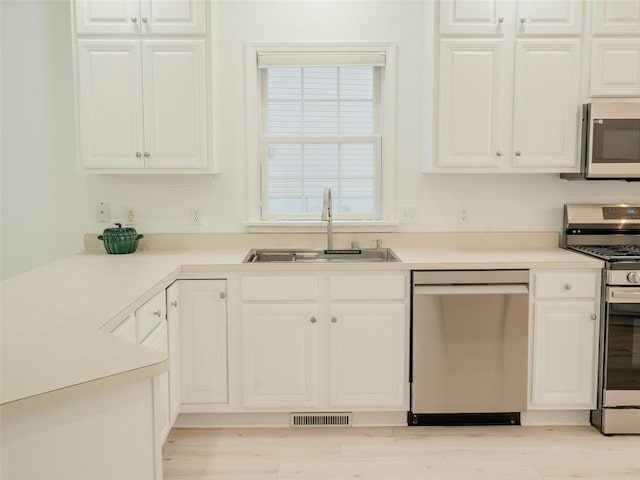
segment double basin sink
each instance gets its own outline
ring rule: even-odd
[[[290,263],[294,262],[299,263],[360,263],[383,262],[399,262],[401,261],[391,249],[387,248],[377,248],[373,249],[324,250],[290,249],[254,249],[250,251],[244,259],[242,263],[262,263],[269,262]]]

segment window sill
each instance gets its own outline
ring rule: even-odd
[[[314,220],[302,221],[286,221],[265,221],[245,222],[244,225],[249,233],[282,233],[285,231],[288,233],[314,233],[326,232],[327,228],[327,222]],[[400,223],[396,221],[366,220],[359,221],[355,220],[335,220],[333,223],[333,232],[371,232],[380,233],[393,232]]]

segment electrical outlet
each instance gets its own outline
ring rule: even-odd
[[[418,206],[404,206],[400,207],[400,219],[401,223],[410,224],[414,224],[418,222]]]
[[[136,225],[137,221],[137,216],[135,208],[131,207],[127,207],[129,208],[125,208],[125,223],[128,225]]]
[[[463,207],[459,209],[458,214],[458,224],[462,224],[465,225],[470,223],[470,215],[469,208],[465,207]]]
[[[199,207],[192,207],[190,216],[192,225],[201,225],[202,223],[202,213]]]
[[[110,206],[109,202],[96,202],[96,221],[101,222],[110,222]]]

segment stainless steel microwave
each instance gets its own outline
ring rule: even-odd
[[[619,179],[640,181],[640,103],[592,103],[583,105],[581,149],[581,172],[562,174],[561,178],[574,179],[578,178],[589,179]]]

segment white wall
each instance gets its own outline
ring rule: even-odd
[[[14,178],[2,180],[10,185],[9,192],[3,192],[3,215],[6,201],[11,203],[10,219],[2,224],[14,227],[5,236],[11,245],[2,250],[22,246],[16,264],[35,264],[53,255],[66,253],[59,249],[44,256],[37,248],[46,248],[51,238],[78,238],[80,231],[99,233],[107,225],[95,222],[94,206],[97,201],[110,201],[113,221],[123,220],[125,207],[135,207],[138,219],[137,230],[142,233],[161,232],[242,232],[247,210],[244,110],[244,45],[248,42],[394,42],[397,46],[397,113],[396,209],[407,206],[418,208],[418,222],[400,225],[403,231],[511,230],[556,231],[561,227],[563,203],[575,202],[603,202],[640,201],[640,183],[610,182],[568,182],[555,175],[464,175],[420,173],[424,133],[422,109],[424,49],[426,34],[422,1],[259,1],[229,0],[212,3],[214,90],[214,149],[222,170],[213,184],[193,186],[198,180],[184,182],[170,176],[76,175],[72,169],[73,138],[70,108],[73,99],[70,86],[59,82],[71,80],[69,7],[66,2],[45,2],[19,9],[22,13],[6,20],[5,11],[16,11],[3,5],[3,45],[5,23],[14,24],[12,36],[27,44],[11,46],[17,60],[19,47],[33,64],[20,67],[9,76],[16,84],[35,82],[34,75],[46,77],[37,82],[42,92],[37,99],[25,96],[8,111],[8,117],[24,118],[20,103],[32,106],[30,137],[44,138],[58,148],[44,148],[32,156],[33,140],[18,148],[6,171]],[[37,17],[49,16],[56,19],[45,26],[46,33],[33,36],[33,18],[25,18],[30,7]],[[189,211],[194,205],[200,208],[204,219],[202,226],[190,226]],[[456,218],[461,207],[469,209],[469,224],[460,226]],[[26,219],[17,207],[27,199],[35,202]],[[20,245],[18,227],[26,231],[28,244]],[[15,128],[23,137],[26,120]],[[52,188],[52,181],[66,189]],[[40,208],[47,208],[47,215],[41,215]],[[15,182],[22,174],[26,181]],[[43,239],[35,233],[46,232]],[[54,88],[49,78],[59,84]]]
[[[69,13],[69,3],[62,1],[23,1],[1,0],[1,31],[2,89],[1,190],[2,274],[3,278],[82,250],[82,233],[85,227],[87,198],[85,177],[77,173],[75,160],[72,65]]]
[[[113,215],[122,219],[125,206],[135,206],[138,216],[137,230],[145,232],[242,232],[247,209],[244,113],[244,45],[248,42],[395,42],[398,48],[396,207],[418,207],[418,222],[400,226],[403,231],[499,230],[560,230],[563,204],[570,202],[611,202],[640,200],[640,185],[614,181],[596,182],[567,182],[554,175],[453,175],[420,173],[423,131],[421,104],[423,76],[424,49],[426,34],[422,1],[253,1],[215,1],[212,15],[215,106],[215,147],[222,172],[212,185],[193,188],[170,188],[171,179],[155,177],[93,177],[89,179],[90,203],[102,200],[111,201]],[[203,226],[190,226],[189,210],[197,205],[203,213]],[[461,207],[469,210],[469,224],[458,225],[457,216]],[[104,226],[87,218],[86,231],[98,231]]]

